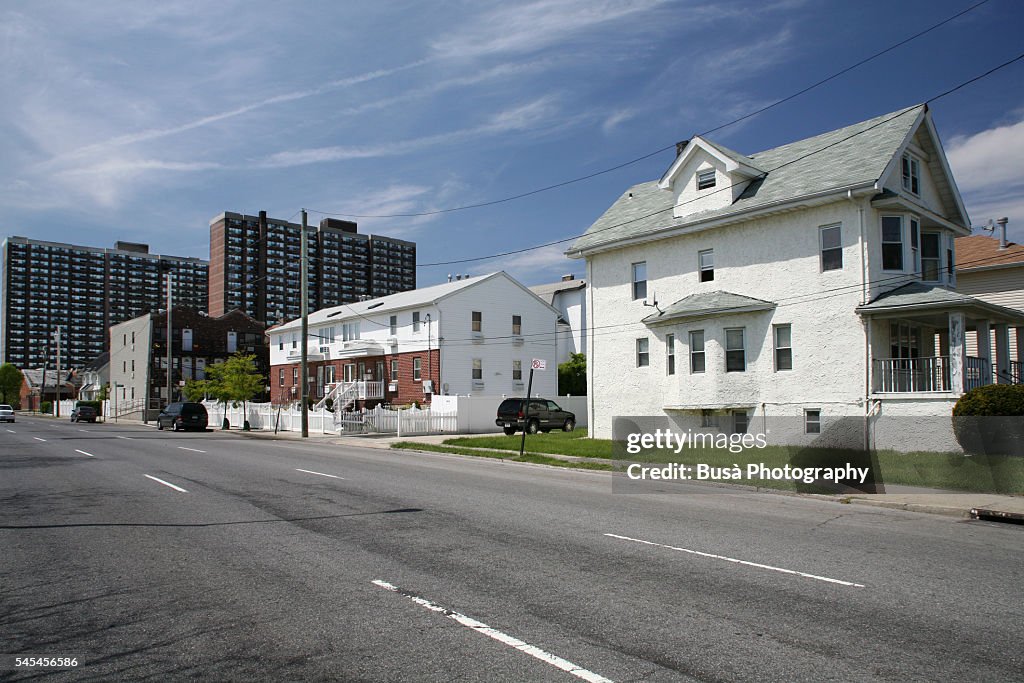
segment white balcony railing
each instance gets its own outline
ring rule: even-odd
[[[949,360],[948,356],[901,359],[873,359],[874,387],[875,393],[940,392],[950,390]]]

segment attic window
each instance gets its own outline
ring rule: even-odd
[[[904,189],[915,195],[920,195],[920,163],[917,158],[909,154],[904,154],[902,158],[902,185]]]
[[[697,174],[697,190],[703,190],[715,187],[716,183],[716,173],[714,169],[708,169],[710,170],[699,171]]]

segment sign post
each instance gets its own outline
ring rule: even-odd
[[[530,422],[529,417],[529,411],[534,371],[538,370],[542,371],[546,370],[546,360],[542,359],[532,359],[530,373],[528,383],[528,388],[525,405],[523,409],[524,422],[519,457],[522,458],[525,450],[525,441]]]

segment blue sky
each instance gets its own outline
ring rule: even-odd
[[[421,212],[492,200],[602,170],[700,133],[770,103],[974,4],[973,0],[734,1],[589,0],[401,3],[339,2],[66,2],[41,0],[0,5],[0,234],[110,247],[118,239],[147,242],[153,252],[209,258],[208,220],[225,210],[295,219],[304,206],[315,224],[324,213],[381,214]],[[948,25],[786,104],[709,137],[738,151],[752,153],[920,102],[1021,53],[1024,2],[992,0]],[[669,150],[636,164],[569,187],[490,207],[417,218],[359,218],[360,231],[415,240],[421,264],[479,256],[579,235],[630,185],[659,177],[674,157]],[[1024,61],[935,103],[932,112],[974,225],[1006,214],[1013,237],[1024,242]],[[584,272],[582,263],[563,258],[563,244],[503,259],[419,269],[420,285],[436,284],[449,273],[481,273],[503,268],[530,285]]]

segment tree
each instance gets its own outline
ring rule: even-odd
[[[209,396],[211,392],[210,380],[195,380],[191,379],[186,382],[182,392],[187,401],[194,402],[198,402]]]
[[[243,415],[245,415],[246,403],[263,390],[266,379],[256,368],[255,354],[246,354],[239,352],[224,361],[207,367],[207,393],[225,405],[225,416],[222,430],[229,427],[226,417],[226,405],[229,401],[234,402],[241,401],[243,405]],[[249,422],[245,419],[243,429],[249,430]]]
[[[20,393],[23,382],[23,376],[21,371],[17,367],[10,363],[5,363],[0,368],[0,402],[6,403],[20,409]]]
[[[558,395],[573,395],[583,396],[587,394],[587,384],[586,355],[581,353],[572,353],[569,360],[558,366]]]

